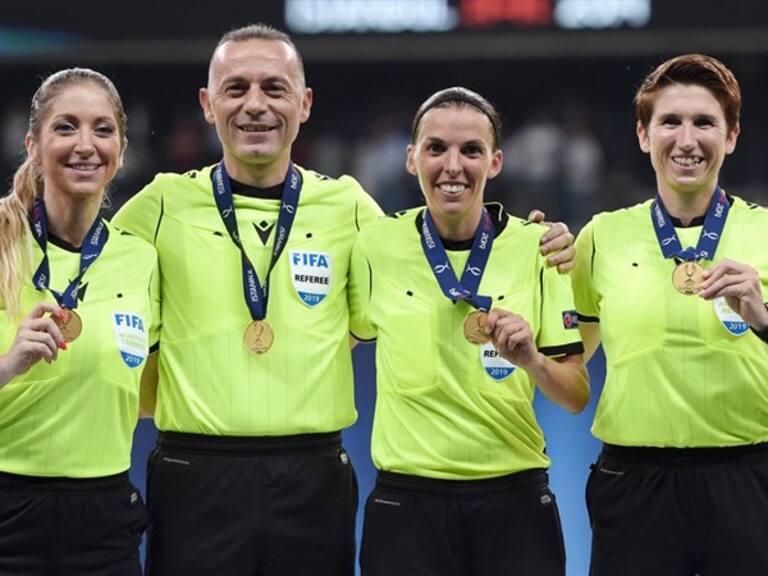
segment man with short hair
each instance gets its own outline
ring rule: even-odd
[[[287,34],[257,23],[225,34],[212,54],[207,87],[200,89],[200,103],[207,121],[215,127],[224,152],[222,163],[183,174],[160,174],[123,207],[114,219],[117,226],[153,242],[160,254],[162,319],[156,422],[161,434],[148,466],[148,498],[152,519],[148,533],[147,572],[163,576],[260,575],[351,576],[354,572],[357,483],[350,461],[341,444],[341,431],[355,421],[346,288],[352,244],[361,225],[378,217],[382,212],[355,180],[345,175],[335,180],[292,164],[291,149],[301,124],[310,117],[312,90],[306,87],[301,57]],[[566,228],[557,227],[546,247],[557,249],[573,242]],[[567,268],[572,250],[554,256]]]

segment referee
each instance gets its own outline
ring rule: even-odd
[[[158,273],[156,252],[148,242],[119,232],[98,216],[104,193],[121,164],[126,144],[125,113],[113,83],[94,70],[75,68],[58,71],[44,80],[32,100],[26,144],[27,157],[16,172],[10,194],[0,201],[0,438],[0,576],[135,576],[140,573],[139,547],[148,516],[139,493],[128,479],[132,439],[139,409],[140,380],[152,345],[158,340]]]
[[[378,471],[376,486],[366,503],[361,562],[363,576],[452,576],[475,575],[562,576],[565,572],[565,553],[555,497],[548,487],[546,446],[531,405],[537,386],[551,400],[575,413],[583,409],[589,398],[588,378],[582,360],[583,346],[573,318],[573,300],[568,280],[547,265],[537,248],[543,227],[509,216],[500,204],[483,204],[485,182],[499,173],[502,163],[499,115],[485,98],[464,88],[451,88],[434,93],[416,112],[406,166],[419,180],[427,205],[373,222],[361,230],[352,254],[353,280],[350,290],[351,330],[358,340],[376,340],[377,398],[372,439],[372,456]]]
[[[161,174],[120,210],[113,222],[156,245],[160,259],[163,327],[159,355],[159,381],[155,422],[161,432],[148,466],[148,503],[152,516],[148,533],[147,566],[151,575],[257,574],[264,576],[295,574],[352,575],[354,571],[357,482],[350,460],[341,445],[340,431],[355,421],[347,303],[350,252],[359,227],[381,215],[377,205],[350,176],[333,179],[291,163],[291,149],[300,127],[310,116],[313,93],[306,85],[301,57],[287,34],[256,23],[224,34],[212,54],[207,87],[200,89],[200,103],[207,121],[215,126],[224,151],[221,163],[184,174]],[[560,249],[571,242],[567,227],[555,225],[541,250]],[[570,267],[571,246],[552,257],[562,267]]]
[[[592,430],[606,445],[592,470],[587,487],[587,502],[593,530],[591,572],[592,576],[763,576],[768,573],[768,549],[763,543],[768,527],[768,315],[768,212],[724,191],[719,185],[719,172],[725,157],[733,152],[739,134],[740,88],[731,71],[715,58],[691,53],[664,62],[647,76],[634,97],[639,145],[649,156],[656,175],[657,195],[641,204],[594,217],[578,236],[577,266],[572,277],[575,299],[588,357],[602,340],[607,360],[607,376]]]

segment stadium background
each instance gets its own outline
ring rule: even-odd
[[[550,218],[567,221],[575,232],[594,213],[637,202],[654,193],[654,178],[647,158],[637,149],[631,103],[635,88],[649,69],[665,57],[695,50],[723,59],[738,76],[744,95],[742,131],[736,152],[726,163],[722,183],[729,192],[765,205],[768,198],[767,123],[768,63],[768,3],[758,0],[325,0],[175,0],[88,1],[4,0],[0,14],[0,71],[4,83],[0,98],[0,159],[5,189],[21,157],[28,103],[41,77],[64,66],[89,65],[111,76],[121,93],[129,116],[127,164],[112,188],[108,216],[159,171],[182,171],[217,161],[220,153],[214,131],[205,124],[197,104],[197,90],[206,81],[208,57],[219,35],[228,29],[259,20],[291,32],[304,57],[308,84],[316,91],[312,117],[302,129],[294,149],[296,162],[332,176],[354,174],[387,212],[421,203],[417,183],[402,167],[412,114],[426,95],[446,86],[463,85],[482,93],[497,105],[504,119],[505,171],[489,186],[488,198],[502,201],[512,213],[523,215],[534,206],[545,210]],[[594,395],[586,412],[574,417],[537,396],[536,407],[553,462],[551,477],[562,515],[570,576],[587,576],[590,531],[583,498],[588,466],[600,449],[588,431],[604,378],[604,360],[600,354],[589,364]],[[359,421],[343,435],[360,477],[361,508],[375,475],[369,456],[369,437],[375,395],[374,346],[360,346],[354,351]],[[144,488],[144,463],[157,434],[150,421],[142,421],[136,431],[132,479]]]

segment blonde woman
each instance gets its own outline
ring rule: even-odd
[[[0,574],[135,576],[140,572],[138,545],[148,516],[140,496],[128,479],[132,434],[138,414],[140,381],[151,345],[157,338],[153,295],[157,268],[155,250],[142,240],[118,233],[98,216],[105,190],[121,165],[126,144],[124,107],[114,86],[105,76],[92,70],[76,68],[59,71],[44,80],[31,101],[28,132],[25,139],[26,159],[15,174],[11,192],[0,203]]]

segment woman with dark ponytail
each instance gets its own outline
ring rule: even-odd
[[[132,434],[138,414],[141,376],[150,377],[149,346],[157,340],[156,304],[157,262],[155,250],[142,240],[116,232],[99,214],[105,190],[121,166],[126,144],[126,120],[120,97],[111,81],[98,72],[79,67],[56,72],[44,80],[32,99],[25,143],[26,157],[14,176],[11,192],[0,200],[0,576],[30,574],[135,576],[140,573],[138,545],[148,516],[137,490],[128,481]]]

